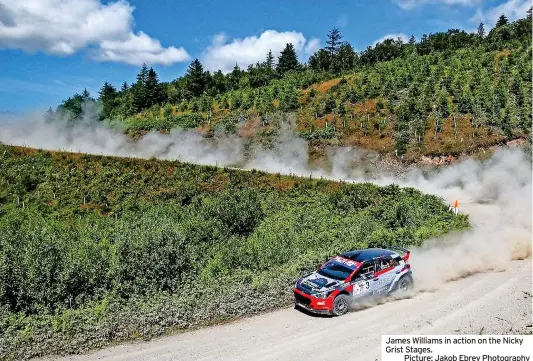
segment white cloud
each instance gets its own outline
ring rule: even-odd
[[[143,63],[154,64],[170,65],[176,62],[182,62],[191,58],[183,48],[177,48],[173,46],[167,48],[163,48],[158,40],[151,38],[142,31],[136,34],[130,33],[128,39],[121,41],[105,40],[101,42],[100,47],[95,58],[102,61],[110,61],[121,62],[133,65],[142,65]]]
[[[304,51],[307,56],[311,56],[313,54],[318,50],[321,48],[320,40],[316,38],[313,38],[309,40],[305,46]]]
[[[473,5],[484,0],[396,0],[396,2],[402,9],[408,10],[422,5],[429,4],[439,4],[439,3],[447,5],[462,5],[469,6]]]
[[[211,45],[205,51],[202,57],[202,61],[206,68],[212,71],[219,69],[226,73],[231,71],[235,64],[238,64],[241,69],[258,62],[264,61],[267,53],[271,50],[276,59],[287,43],[292,43],[299,54],[301,60],[319,45],[319,41],[316,39],[307,40],[302,33],[292,31],[280,32],[273,30],[267,30],[258,36],[251,36],[240,39],[234,39],[228,42],[228,37],[224,34],[219,34],[214,37]]]
[[[405,43],[407,43],[409,40],[409,36],[403,33],[395,33],[391,34],[388,34],[383,36],[375,41],[372,45],[373,46],[374,46],[378,43],[380,43],[387,39],[392,39],[396,40],[399,38]]]
[[[40,51],[50,54],[66,56],[88,48],[94,50],[96,59],[104,61],[116,61],[137,64],[146,61],[152,64],[168,64],[188,59],[188,55],[183,48],[163,48],[158,40],[152,38],[141,32],[133,33],[133,15],[134,7],[124,0],[118,0],[106,3],[94,0],[0,0],[0,48],[9,48],[20,49],[31,52]]]
[[[510,21],[513,21],[517,19],[526,17],[526,12],[531,6],[531,2],[528,0],[508,0],[508,1],[499,5],[495,7],[484,10],[478,8],[476,13],[470,20],[475,23],[483,22],[487,28],[493,27],[496,23],[498,18],[503,14],[507,16]]]

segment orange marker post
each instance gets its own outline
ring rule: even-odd
[[[453,208],[454,208],[454,214],[458,214],[458,208],[459,204],[458,200],[455,200]]]

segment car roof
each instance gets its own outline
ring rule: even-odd
[[[344,253],[339,256],[350,259],[358,262],[362,262],[373,259],[378,257],[391,255],[395,253],[395,252],[389,250],[378,248],[368,248],[370,249],[359,250],[355,250]]]

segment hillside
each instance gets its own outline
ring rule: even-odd
[[[367,183],[353,184],[187,164],[179,162],[108,157],[45,151],[0,145],[0,331],[0,356],[8,360],[55,353],[73,353],[128,339],[147,338],[167,332],[231,319],[286,305],[291,299],[291,289],[294,279],[310,270],[328,255],[353,248],[396,244],[419,245],[426,239],[469,226],[465,215],[454,216],[439,197],[392,185],[381,187]]]
[[[196,129],[207,137],[222,133],[236,133],[251,140],[266,143],[283,127],[289,126],[310,143],[315,152],[321,152],[326,145],[356,145],[386,153],[392,153],[407,159],[417,159],[422,155],[456,155],[519,138],[526,138],[531,132],[531,14],[527,18],[511,23],[503,22],[486,34],[481,25],[476,34],[454,29],[433,34],[424,34],[418,42],[413,37],[407,44],[398,39],[388,39],[361,52],[355,52],[349,43],[341,41],[342,35],[336,28],[328,34],[330,45],[314,54],[306,64],[299,64],[292,45],[288,44],[276,64],[270,52],[264,62],[249,66],[245,71],[237,67],[229,74],[207,72],[198,60],[192,62],[186,74],[169,83],[160,83],[154,70],[143,67],[134,83],[124,83],[120,91],[106,82],[95,101],[89,93],[77,94],[58,107],[56,114],[75,120],[82,116],[82,102],[95,102],[100,109],[98,118],[123,129],[135,139],[152,130],[166,132],[175,127]],[[47,116],[54,117],[51,109]]]

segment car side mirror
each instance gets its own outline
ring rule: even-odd
[[[364,275],[365,279],[368,280],[374,278],[375,274],[373,271],[372,273],[368,273]]]

